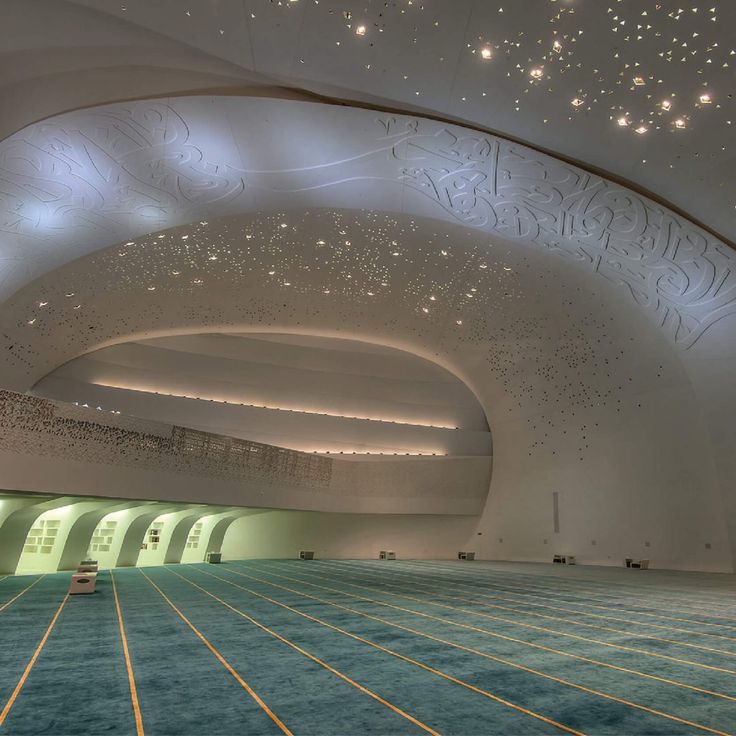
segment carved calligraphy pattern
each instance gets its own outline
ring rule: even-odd
[[[402,178],[414,190],[434,200],[463,225],[494,231],[508,238],[531,240],[551,251],[581,263],[625,290],[640,307],[652,313],[679,346],[689,349],[716,320],[736,313],[736,278],[734,274],[734,255],[729,248],[692,224],[631,191],[522,146],[486,135],[460,135],[446,127],[429,134],[420,134],[417,122],[413,120],[392,150],[393,157],[403,163]],[[380,123],[386,131],[396,123],[394,119]]]

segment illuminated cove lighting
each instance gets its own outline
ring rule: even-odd
[[[149,394],[215,403],[224,405],[263,409],[275,411],[348,419],[352,419],[417,427],[458,430],[460,428],[447,425],[427,423],[374,416],[364,416],[348,415],[307,409],[232,401],[208,396],[164,392],[152,389],[118,383],[94,382],[96,386]]]
[[[423,450],[408,452],[395,452],[380,450],[348,450],[344,449],[340,450],[334,449],[330,450],[320,449],[316,449],[309,447],[291,445],[288,449],[311,454],[312,455],[338,455],[354,457],[375,456],[379,455],[389,457],[449,457],[449,453],[438,450]],[[92,407],[88,404],[75,401],[73,405],[92,411],[108,411],[112,414],[120,414],[120,411],[116,409],[104,409],[100,406],[96,407]],[[157,394],[160,396],[175,396],[175,394]],[[141,393],[151,393],[147,391]]]

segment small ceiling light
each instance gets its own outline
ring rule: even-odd
[[[364,25],[361,25],[357,26],[356,31],[355,30],[356,35],[363,36],[366,34],[366,26]]]
[[[680,129],[684,129],[686,126],[686,122],[683,118],[679,118],[674,121],[674,124],[675,128]]]
[[[646,125],[641,125],[635,129],[635,132],[640,135],[642,135],[646,133],[648,129]]]
[[[711,104],[712,102],[712,98],[710,94],[705,93],[701,95],[700,94],[699,100],[701,104]]]
[[[481,55],[482,59],[486,60],[490,60],[492,57],[492,51],[490,47],[485,47],[481,49]]]
[[[559,53],[562,49],[562,44],[559,40],[555,40],[553,43],[552,47],[555,52]]]
[[[574,98],[571,102],[571,103],[574,107],[578,107],[584,104],[584,100],[580,98]]]
[[[625,116],[621,116],[623,117],[618,118],[617,123],[620,127],[624,127],[629,126],[630,122]]]
[[[664,111],[668,111],[670,110],[672,106],[672,102],[669,100],[665,100],[661,102],[660,106]]]
[[[536,67],[532,69],[531,69],[529,73],[532,78],[535,79],[539,79],[543,76],[544,72],[543,68],[541,67]]]
[[[638,86],[642,86],[646,84],[645,79],[642,77],[638,76],[633,78],[633,81],[634,85]]]

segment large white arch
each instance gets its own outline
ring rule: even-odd
[[[65,361],[81,353],[135,336],[199,331],[270,330],[339,335],[391,345],[437,361],[459,375],[481,399],[496,439],[493,487],[481,527],[485,554],[533,558],[546,554],[553,491],[563,494],[564,544],[586,550],[596,562],[614,559],[626,548],[636,555],[648,542],[670,565],[730,569],[733,551],[733,470],[727,449],[736,439],[719,406],[734,395],[731,373],[722,369],[714,385],[710,356],[718,354],[721,367],[732,364],[734,289],[733,251],[703,230],[630,190],[501,138],[433,121],[309,103],[227,97],[146,101],[71,113],[21,131],[0,144],[0,158],[13,189],[12,234],[3,242],[27,254],[23,279],[7,278],[7,288],[37,276],[5,303],[1,332],[7,358],[0,370],[4,385],[24,390]]]

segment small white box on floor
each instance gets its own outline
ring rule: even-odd
[[[95,592],[97,573],[74,573],[72,576],[69,591],[69,595],[84,594],[90,594]]]

